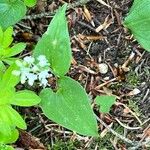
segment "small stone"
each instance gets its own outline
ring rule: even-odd
[[[101,74],[106,74],[108,71],[108,65],[106,63],[103,63],[99,64],[99,70]]]

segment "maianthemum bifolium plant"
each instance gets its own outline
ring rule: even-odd
[[[39,104],[39,105],[46,116],[51,120],[69,129],[82,135],[98,137],[97,121],[90,104],[90,100],[86,92],[80,84],[66,75],[69,70],[72,58],[69,35],[65,13],[68,4],[64,4],[57,12],[53,18],[46,31],[36,45],[32,56],[28,56],[21,60],[14,56],[18,54],[24,50],[26,45],[23,43],[12,44],[13,39],[12,37],[13,29],[11,26],[18,22],[26,14],[26,6],[31,7],[36,4],[36,0],[0,0],[0,75],[0,149],[5,150],[9,150],[14,149],[10,146],[6,145],[15,142],[18,138],[19,134],[17,128],[26,129],[26,123],[19,114],[13,107],[14,105],[19,106],[31,106]],[[108,113],[111,106],[115,103],[116,97],[114,96],[97,96],[95,100],[96,104],[100,106],[100,112],[104,113]],[[35,84],[42,87],[41,93],[37,93],[27,90],[16,91],[15,86],[19,83],[23,84],[27,82],[31,87]],[[134,23],[130,23],[130,15],[135,14],[135,10],[141,3],[137,0],[135,0],[131,12],[124,22],[134,32]],[[57,85],[56,92],[52,90],[47,79],[52,77],[55,76],[57,80]]]

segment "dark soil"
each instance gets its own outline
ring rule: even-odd
[[[72,47],[73,58],[72,65],[68,74],[70,76],[81,83],[92,98],[95,98],[97,95],[106,94],[110,91],[119,97],[118,101],[126,106],[135,113],[138,118],[143,122],[147,121],[140,130],[130,130],[123,127],[117,122],[115,118],[119,120],[124,124],[131,127],[139,127],[140,125],[136,118],[123,107],[123,105],[114,106],[108,115],[101,115],[95,106],[95,113],[106,123],[109,124],[113,123],[112,129],[132,140],[140,141],[143,138],[140,136],[147,127],[149,123],[148,119],[150,116],[150,59],[150,53],[144,51],[134,39],[131,34],[123,25],[123,21],[129,11],[132,4],[132,0],[108,0],[106,1],[113,9],[106,7],[95,0],[90,1],[85,6],[92,16],[91,22],[87,20],[84,14],[84,7],[80,6],[68,10],[67,13],[69,29]],[[114,149],[127,149],[132,146],[117,138],[112,133],[108,133],[102,138],[96,139],[74,135],[73,133],[48,120],[41,112],[40,108],[27,108],[20,111],[26,116],[26,121],[28,125],[28,132],[40,140],[46,148],[57,150],[66,149],[64,150],[83,149],[90,149],[96,150],[105,148],[109,150]],[[45,31],[56,9],[62,5],[61,1],[53,1],[39,2],[38,6],[29,10],[28,13],[30,19],[25,19],[15,26],[15,41],[19,41],[28,42],[28,46],[26,51],[23,56],[30,54],[36,43],[41,36]],[[108,73],[104,75],[99,73],[98,64],[103,62],[109,65],[109,69]],[[130,69],[127,72],[121,68],[122,66],[129,57],[133,51],[135,54],[134,58],[130,61],[127,67]],[[103,29],[98,33],[94,30],[102,24],[103,24],[107,17],[110,24],[107,29]],[[116,77],[118,79],[98,89],[96,89],[97,86]],[[23,138],[20,138],[16,145],[24,148],[27,142],[23,142]],[[127,94],[136,88],[140,90],[140,94],[134,95]],[[36,14],[42,14],[46,12],[50,12],[49,16],[36,17]],[[100,124],[100,133],[105,128]],[[90,73],[85,67],[95,72],[96,73]],[[29,144],[26,148],[31,147],[35,149]],[[144,146],[138,149],[146,149]],[[70,1],[70,3],[74,3],[74,1]],[[91,36],[91,40],[87,39]]]

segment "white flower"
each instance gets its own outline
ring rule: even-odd
[[[49,86],[47,78],[52,77],[52,74],[49,72],[51,72],[50,65],[48,62],[48,61],[44,55],[40,55],[37,59],[37,61],[34,60],[36,59],[30,56],[25,57],[23,60],[24,61],[17,60],[16,63],[19,68],[19,70],[15,70],[11,73],[17,76],[20,76],[21,80],[21,84],[23,84],[27,81],[30,86],[34,86],[33,85],[36,80],[39,81],[40,86],[46,87],[48,84]]]
[[[52,74],[49,73],[49,70],[43,70],[45,71],[41,71],[38,75],[38,78],[40,82],[40,86],[46,87],[48,84],[49,86],[47,78],[52,77]]]
[[[48,62],[48,61],[44,55],[40,55],[37,59],[39,61],[38,65],[41,67],[51,66],[50,65]]]
[[[25,74],[21,74],[21,84],[24,84],[26,82],[27,78]]]
[[[35,73],[39,71],[40,71],[40,70],[37,65],[34,65],[31,70]]]
[[[28,80],[28,83],[31,87],[33,85],[35,80],[37,80],[37,75],[36,75],[32,73],[28,73],[26,76]]]
[[[30,70],[30,68],[24,67],[20,69],[21,75],[21,83],[24,84],[25,83],[27,79],[27,75],[29,74]]]
[[[23,74],[28,74],[29,73],[31,69],[26,67],[24,67],[20,69],[22,75]]]
[[[48,84],[48,83],[47,79],[43,78],[40,83],[40,86],[46,87]]]
[[[25,63],[29,64],[30,65],[34,63],[35,59],[34,58],[30,56],[25,56],[27,57],[23,57],[25,58],[23,59]]]
[[[49,70],[43,70],[45,71],[41,71],[38,75],[39,80],[41,80],[49,77]]]

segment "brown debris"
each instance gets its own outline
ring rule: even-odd
[[[42,143],[40,143],[39,139],[33,136],[29,133],[25,131],[20,131],[20,137],[18,143],[19,147],[21,147],[25,148],[29,150],[47,150]]]

